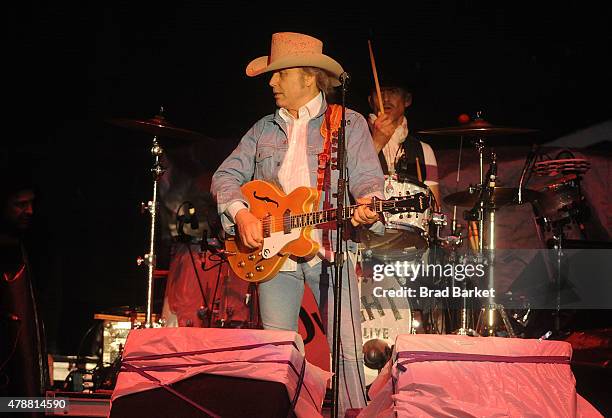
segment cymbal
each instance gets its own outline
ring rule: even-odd
[[[473,207],[477,202],[479,195],[479,190],[467,190],[458,192],[448,195],[443,199],[446,204],[467,207]],[[495,187],[493,195],[493,201],[497,207],[501,206],[517,204],[518,202],[518,188],[502,187]],[[529,202],[533,201],[538,197],[539,193],[530,189],[523,189],[522,196],[523,202]]]
[[[489,136],[504,135],[528,133],[539,131],[535,129],[496,126],[482,119],[477,119],[462,125],[451,127],[429,129],[418,131],[417,134],[436,135],[443,135],[450,136],[459,135],[482,136]]]
[[[171,138],[187,142],[204,141],[208,141],[211,139],[206,136],[197,132],[175,127],[171,123],[167,121],[165,117],[161,115],[156,115],[155,117],[144,120],[129,119],[121,118],[108,120],[107,122],[113,125],[143,132],[159,137]]]

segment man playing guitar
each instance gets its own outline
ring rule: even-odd
[[[232,235],[238,235],[242,245],[252,249],[263,246],[265,224],[250,212],[247,197],[242,194],[241,186],[254,179],[278,185],[287,195],[302,185],[318,189],[319,201],[314,202],[314,210],[330,207],[337,185],[338,171],[334,169],[338,121],[341,107],[327,104],[326,96],[339,82],[343,69],[335,60],[323,54],[321,41],[306,35],[294,33],[277,33],[272,36],[271,54],[251,61],[246,70],[248,76],[256,76],[267,72],[271,73],[270,83],[277,106],[276,112],[261,119],[248,131],[232,154],[224,161],[213,176],[212,187],[225,230]],[[312,239],[319,244],[317,253],[308,257],[289,257],[274,278],[259,284],[260,312],[265,329],[296,330],[305,281],[310,286],[318,303],[330,346],[333,326],[333,287],[332,250],[335,246],[335,224],[330,222],[312,231]],[[384,230],[377,213],[366,206],[373,197],[383,198],[384,179],[366,120],[358,113],[347,108],[346,148],[349,193],[359,205],[352,213],[351,221],[352,227]],[[342,301],[340,370],[339,416],[344,416],[345,409],[365,407],[365,392],[360,321],[360,306],[353,259],[349,255],[342,281]],[[348,254],[356,250],[355,242],[347,240]]]

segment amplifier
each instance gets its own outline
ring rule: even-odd
[[[46,412],[46,416],[62,416],[85,417],[108,417],[110,413],[110,403],[111,391],[98,391],[91,393],[56,391],[47,391],[46,396],[48,399],[57,398],[63,398],[67,399],[69,403],[69,407],[67,411],[62,411],[58,410],[57,412],[51,411]]]
[[[59,384],[65,382],[69,374],[81,367],[81,369],[91,371],[98,365],[99,361],[98,357],[88,356],[83,356],[79,358],[73,355],[65,355],[51,354],[53,361],[50,365],[50,373],[55,384]]]

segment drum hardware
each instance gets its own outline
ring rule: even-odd
[[[448,195],[443,199],[445,203],[462,207],[474,207],[477,203],[480,197],[481,189],[479,185],[470,185],[467,190],[458,192]],[[492,196],[492,201],[496,208],[504,206],[519,204],[518,199],[519,188],[504,187],[496,186],[493,191]],[[522,189],[522,198],[523,202],[533,202],[539,197],[539,193],[530,189]]]
[[[472,241],[472,247],[476,250],[479,260],[485,261],[486,257],[489,264],[488,273],[488,288],[494,288],[495,215],[495,211],[505,204],[512,204],[519,193],[519,189],[496,188],[497,179],[497,155],[491,151],[488,173],[484,173],[485,145],[484,138],[497,135],[507,135],[532,132],[537,131],[532,129],[495,126],[483,119],[482,112],[477,112],[476,118],[472,121],[459,126],[418,131],[419,134],[434,135],[448,135],[469,136],[473,137],[472,141],[478,153],[480,182],[476,187],[472,187],[464,192],[459,192],[446,197],[443,201],[454,206],[453,213],[453,229],[456,229],[456,206],[466,206],[472,208],[464,212],[464,218],[471,227],[475,221],[478,225],[477,242]],[[499,311],[509,336],[514,336],[512,329],[507,319],[503,306],[496,304],[494,298],[490,296],[487,305],[481,312],[478,325],[483,324],[486,335],[494,335],[495,321],[495,313]],[[463,304],[461,323],[458,333],[467,333],[466,325],[467,309],[464,299]],[[461,138],[457,174],[457,185],[459,181],[459,175],[461,164],[461,154],[463,138]],[[485,224],[488,230],[485,238]],[[475,234],[469,234],[472,238]]]
[[[364,361],[365,366],[371,369],[377,370],[380,374],[380,371],[385,365],[391,357],[392,353],[392,350],[388,343],[380,339],[371,339],[365,343],[363,347]]]
[[[572,158],[567,159],[559,159],[536,162],[533,168],[534,173],[539,176],[552,176],[573,174],[577,174],[577,175],[586,173],[591,168],[591,164],[587,159]]]
[[[561,291],[566,282],[565,272],[567,268],[564,249],[569,248],[568,241],[579,241],[567,239],[565,231],[572,223],[577,224],[582,235],[584,229],[583,222],[591,215],[581,190],[582,175],[590,169],[590,162],[584,159],[573,158],[573,154],[568,151],[562,152],[557,155],[557,159],[537,162],[533,165],[532,172],[539,176],[551,176],[563,175],[563,177],[541,189],[538,198],[532,202],[532,207],[541,240],[546,247],[555,250],[554,266],[555,298],[554,331],[558,336],[561,332]],[[552,238],[545,241],[544,237],[547,232],[552,234]],[[563,154],[569,154],[572,158],[558,159]]]
[[[532,172],[539,176],[552,176],[563,175],[563,177],[541,189],[538,197],[532,205],[536,220],[541,228],[550,232],[560,225],[565,225],[574,222],[579,225],[589,216],[589,210],[586,204],[586,200],[581,191],[581,183],[582,177],[590,168],[590,161],[583,159],[572,158],[558,159],[560,155],[568,154],[573,157],[572,153],[568,151],[561,152],[557,155],[557,159],[537,162],[533,166]]]
[[[494,152],[490,152],[490,161],[487,173],[483,176],[483,153],[484,143],[482,139],[476,144],[479,153],[481,182],[479,190],[479,197],[471,211],[466,211],[466,221],[478,221],[479,225],[478,247],[480,260],[488,262],[488,282],[487,286],[490,290],[495,288],[495,251],[496,247],[495,238],[495,213],[498,208],[498,203],[495,199],[495,190],[497,179],[497,156]],[[476,331],[481,335],[494,336],[496,329],[496,314],[500,315],[508,336],[515,337],[514,333],[503,306],[495,301],[494,296],[489,296],[486,306],[482,308],[477,322]],[[485,242],[485,221],[488,216],[488,223],[487,239]]]
[[[158,137],[169,138],[180,140],[174,143],[170,141],[169,145],[174,145],[180,142],[185,143],[200,140],[210,140],[200,133],[174,127],[163,115],[164,110],[162,106],[158,115],[146,120],[124,119],[125,118],[107,120],[113,125],[147,133],[153,135],[151,151],[154,161],[151,171],[153,175],[153,198],[149,202],[140,204],[142,212],[149,211],[151,218],[149,241],[149,252],[142,257],[138,257],[137,262],[138,265],[145,265],[148,267],[147,288],[147,307],[146,316],[144,322],[144,327],[149,328],[153,326],[152,317],[153,280],[155,276],[155,269],[156,261],[155,246],[156,226],[158,206],[158,183],[166,170],[161,163],[161,158],[164,152],[163,149],[158,141]]]
[[[419,257],[429,246],[430,235],[429,230],[432,215],[431,205],[422,213],[415,212],[397,213],[383,213],[386,226],[384,236],[376,235],[366,230],[361,237],[361,247],[366,257],[375,257],[382,260],[389,260],[399,258],[405,260],[412,256]],[[427,185],[415,180],[401,181],[397,174],[385,175],[385,199],[415,195],[422,192],[430,197],[431,193]]]
[[[473,121],[457,126],[422,130],[417,132],[418,134],[431,135],[458,136],[475,136],[481,138],[491,136],[508,135],[530,133],[539,131],[535,129],[510,127],[496,126],[488,122],[481,117],[482,112],[477,112],[477,116]]]
[[[150,215],[149,252],[136,260],[138,265],[146,265],[148,270],[147,280],[146,315],[144,322],[144,328],[153,328],[152,315],[153,287],[154,272],[156,265],[155,243],[156,237],[156,226],[158,214],[158,182],[166,171],[161,162],[164,151],[157,138],[172,138],[184,142],[192,142],[198,140],[209,140],[204,135],[184,129],[176,128],[165,119],[163,106],[161,107],[159,114],[150,119],[145,120],[123,119],[111,119],[107,121],[113,125],[147,133],[153,136],[150,151],[153,157],[153,164],[151,171],[153,176],[152,199],[146,203],[142,203],[141,208],[143,212],[148,211]]]
[[[200,141],[204,141],[212,143],[211,139],[200,133],[176,127],[167,120],[163,115],[164,110],[162,106],[159,114],[149,119],[143,120],[119,118],[115,119],[109,119],[107,122],[113,125],[147,133],[156,137],[175,139],[179,141],[170,141],[165,144],[167,146],[175,146],[192,142]]]

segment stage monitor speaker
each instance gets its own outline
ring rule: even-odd
[[[287,331],[181,327],[177,328],[159,328],[135,329],[130,332],[123,352],[121,367],[111,400],[110,418],[159,417],[276,417],[311,416],[320,412],[325,392],[325,386],[329,374],[308,363],[305,358],[302,339],[296,332]]]
[[[575,379],[570,368],[572,350],[568,342],[526,339],[451,335],[398,335],[393,354],[394,364],[386,366],[371,387],[368,394],[372,400],[359,416],[363,418],[377,418],[391,416],[417,416],[422,417],[457,416],[516,416],[571,417],[580,416],[597,417],[601,416],[590,404],[576,393]]]
[[[199,404],[207,410],[223,418],[240,417],[264,417],[277,418],[295,417],[291,407],[291,403],[285,386],[281,383],[207,374],[200,374],[171,385],[173,389]],[[203,418],[206,414],[163,388],[158,388],[121,397],[113,401],[110,418],[133,418],[146,417],[169,418]]]

